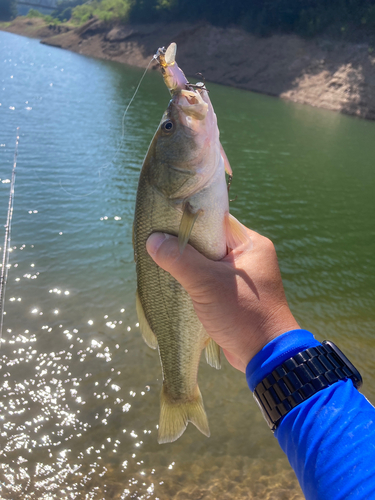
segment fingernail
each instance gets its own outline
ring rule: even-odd
[[[155,256],[159,248],[163,242],[167,239],[167,235],[163,233],[155,233],[151,234],[146,243],[146,248],[148,252],[151,256]]]

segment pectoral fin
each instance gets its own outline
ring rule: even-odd
[[[227,248],[233,249],[243,244],[248,244],[252,241],[245,227],[234,217],[228,213],[225,217],[225,225],[227,244]]]
[[[155,335],[151,329],[145,316],[143,308],[139,296],[137,289],[136,296],[136,309],[138,317],[139,325],[143,338],[146,344],[152,349],[156,349],[158,345],[157,339]]]
[[[179,228],[178,238],[179,246],[180,253],[182,254],[188,242],[195,222],[198,217],[203,211],[199,209],[194,213],[192,207],[188,201],[185,204],[183,213]]]
[[[220,347],[214,340],[210,339],[209,340],[205,348],[205,355],[207,363],[211,366],[217,369],[221,369],[221,354]]]

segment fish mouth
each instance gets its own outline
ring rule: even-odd
[[[171,120],[183,126],[183,128],[188,130],[189,135],[193,134],[194,136],[200,134],[204,130],[207,120],[205,120],[209,111],[209,105],[205,102],[200,94],[200,91],[188,90],[182,90],[179,92],[174,94],[169,103],[168,107],[163,116],[162,123]]]
[[[208,105],[203,99],[201,95],[199,90],[186,90],[182,89],[178,95],[178,99],[176,105],[186,116],[191,117],[197,120],[203,120],[207,115],[208,109]]]

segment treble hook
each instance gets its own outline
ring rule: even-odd
[[[200,81],[195,84],[193,84],[189,82],[187,82],[186,87],[189,88],[195,88],[200,90],[204,90],[207,92],[209,92],[205,85],[205,80],[204,76],[200,73],[196,73],[196,75],[202,78],[202,81]]]
[[[202,73],[198,72],[197,74],[196,72],[196,76],[201,77],[203,83],[205,86],[205,78]]]

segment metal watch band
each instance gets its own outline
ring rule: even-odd
[[[275,430],[283,417],[295,407],[305,401],[318,392],[340,380],[351,379],[357,389],[362,385],[362,378],[358,371],[335,344],[329,341],[323,341],[322,345],[304,350],[287,360],[275,369],[256,386],[254,393],[254,397],[260,408],[271,430]]]

